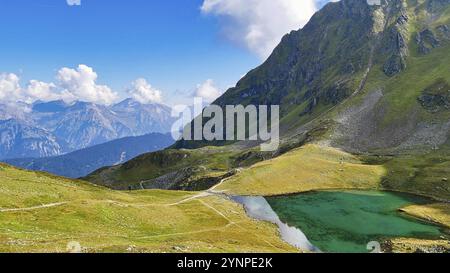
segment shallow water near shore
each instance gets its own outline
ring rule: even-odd
[[[430,203],[427,199],[407,194],[377,191],[318,191],[293,195],[273,197],[236,197],[235,200],[245,205],[248,215],[256,219],[269,221],[278,225],[282,238],[287,242],[300,248],[312,251],[335,252],[352,252],[365,253],[370,252],[367,247],[369,242],[378,241],[387,238],[399,237],[436,239],[443,235],[442,229],[438,226],[409,217],[400,212],[399,209],[408,205]]]
[[[302,231],[296,227],[290,226],[282,222],[278,216],[272,209],[270,205],[264,197],[245,197],[237,196],[232,199],[239,203],[244,205],[247,214],[251,217],[258,220],[271,222],[277,225],[280,231],[281,236],[283,240],[292,245],[300,249],[306,250],[314,252],[319,250],[314,246],[310,243]]]

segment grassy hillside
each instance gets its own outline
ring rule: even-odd
[[[381,189],[405,192],[432,197],[441,200],[450,200],[450,184],[447,180],[450,176],[450,171],[448,154],[444,152],[440,154],[436,153],[425,155],[407,155],[400,157],[386,156],[357,156],[334,148],[313,144],[309,144],[270,160],[258,163],[240,172],[217,186],[216,190],[224,190],[231,194],[248,195],[274,195],[324,189]]]
[[[448,148],[421,154],[410,154],[395,156],[360,156],[367,164],[378,164],[383,166],[388,171],[383,178],[382,185],[384,189],[415,193],[420,195],[429,196],[439,199],[450,200],[450,151]]]
[[[194,192],[156,191],[117,192],[98,186],[94,186],[83,182],[56,177],[45,174],[20,170],[4,165],[0,165],[0,252],[67,252],[67,244],[72,241],[79,242],[85,252],[267,252],[297,251],[279,239],[277,229],[273,225],[248,219],[242,207],[221,197],[202,195]]]
[[[410,215],[414,216],[418,218],[425,219],[431,222],[438,223],[450,229],[450,203],[435,203],[437,204],[423,205],[415,205],[404,208],[402,210]]]
[[[330,189],[359,188],[363,189],[374,188],[380,188],[382,179],[386,172],[382,166],[376,165],[365,165],[356,157],[336,149],[314,145],[308,145],[292,151],[274,159],[258,163],[247,169],[242,170],[237,174],[216,187],[217,190],[223,190],[230,194],[245,195],[274,195],[301,192],[322,189]]]
[[[143,155],[123,164],[118,165],[113,167],[100,169],[84,178],[86,180],[99,185],[103,185],[115,189],[136,189],[149,188],[176,189],[203,190],[207,189],[216,183],[232,169],[232,157],[239,152],[231,148],[223,147],[207,147],[202,149],[192,150],[184,150],[186,149],[175,150],[169,149]],[[164,177],[163,182],[154,180],[160,177]]]

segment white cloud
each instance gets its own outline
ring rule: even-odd
[[[161,103],[162,101],[162,92],[159,90],[154,88],[148,83],[146,79],[140,78],[132,82],[132,88],[128,90],[128,94],[130,94],[132,98],[139,102],[143,104],[154,103]]]
[[[90,67],[80,64],[77,69],[65,68],[60,69],[57,74],[58,86],[61,90],[61,95],[64,100],[80,100],[88,102],[93,102],[103,104],[110,104],[114,102],[119,98],[117,93],[113,92],[107,85],[97,85],[96,81],[98,77],[97,73]]]
[[[39,100],[47,101],[59,99],[60,97],[55,91],[56,86],[50,82],[50,84],[34,80],[30,81],[26,88],[22,88],[20,84],[20,79],[18,75],[11,73],[7,74],[3,73],[5,74],[0,74],[0,102],[9,104],[14,103],[19,101],[29,103]]]
[[[79,65],[77,69],[65,68],[60,69],[56,77],[56,83],[48,83],[35,80],[31,80],[26,87],[21,87],[20,83],[20,79],[16,74],[8,73],[0,74],[0,102],[22,102],[31,103],[37,100],[48,101],[63,99],[68,102],[79,100],[87,102],[91,102],[101,104],[110,104],[116,102],[119,98],[118,94],[105,85],[98,85],[96,82],[98,75],[92,68],[85,65]]]
[[[318,8],[318,4],[317,0],[204,0],[200,10],[205,14],[209,14],[224,17],[223,29],[228,39],[243,44],[249,49],[263,59],[267,58],[279,42],[284,35],[292,30],[296,30],[304,26]]]
[[[35,80],[31,80],[28,85],[24,91],[26,97],[28,102],[32,102],[37,100],[46,101],[58,100],[61,99],[61,95],[57,93],[57,88],[55,84],[51,83],[47,83]]]
[[[2,73],[4,74],[0,74],[0,101],[7,102],[13,102],[21,100],[24,100],[24,98],[22,90],[20,86],[20,81],[19,77],[15,74],[11,73]]]
[[[81,4],[81,0],[66,0],[67,4],[70,6],[80,6]]]
[[[211,102],[218,98],[221,94],[221,91],[215,85],[213,79],[209,79],[204,82],[205,83],[199,84],[198,83],[197,88],[195,94],[196,97],[200,97],[207,101],[207,102]]]

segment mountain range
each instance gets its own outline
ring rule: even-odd
[[[174,120],[171,116],[171,109],[167,106],[160,104],[142,104],[132,99],[127,99],[117,104],[107,106],[78,101],[70,104],[63,101],[37,102],[30,104],[19,103],[14,105],[0,104],[0,159],[27,158],[35,158],[56,156],[128,136],[139,136],[151,133],[169,133]]]
[[[151,133],[143,136],[122,138],[105,143],[97,145],[60,156],[41,158],[26,158],[5,160],[4,162],[14,166],[30,170],[43,171],[62,176],[73,178],[84,176],[97,169],[102,167],[115,165],[123,163],[141,154],[155,151],[163,149],[173,144],[174,140],[170,134]]]

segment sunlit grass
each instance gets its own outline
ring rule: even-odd
[[[271,224],[252,220],[247,217],[242,207],[222,197],[206,196],[190,199],[199,193],[193,192],[163,191],[149,191],[119,192],[81,182],[39,173],[24,171],[3,165],[0,169],[0,252],[65,252],[68,241],[75,241],[80,243],[84,251],[91,252],[276,252],[297,251],[280,239],[276,227]],[[43,207],[52,203],[53,207]]]
[[[365,165],[356,157],[337,149],[315,145],[307,145],[303,147],[290,152],[277,158],[256,164],[249,168],[242,171],[233,177],[217,187],[217,190],[224,190],[231,194],[248,195],[273,195],[302,192],[323,189],[375,189],[380,188],[382,179],[386,172],[382,166],[374,165]]]

